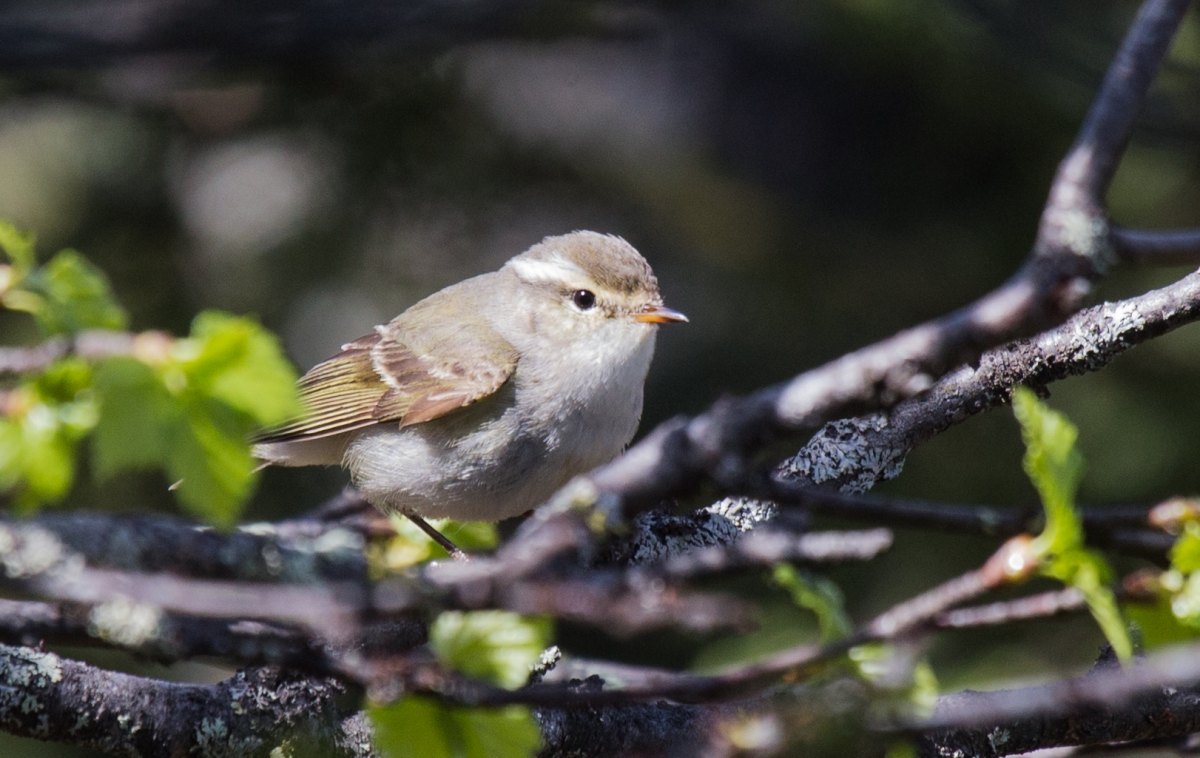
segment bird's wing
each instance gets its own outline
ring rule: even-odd
[[[340,353],[312,368],[300,381],[299,386],[308,411],[304,417],[264,435],[258,442],[279,442],[313,440],[387,422],[399,422],[400,427],[430,421],[495,393],[507,380],[516,367],[517,354],[510,344],[490,329],[438,325],[420,334],[406,328],[404,317],[344,346]]]

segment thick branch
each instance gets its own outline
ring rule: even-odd
[[[287,741],[290,755],[359,758],[375,755],[364,716],[339,709],[338,700],[345,690],[336,681],[306,678],[269,669],[250,669],[211,687],[157,681],[99,669],[45,652],[0,645],[0,727],[12,734],[65,743],[137,758],[168,758],[185,755],[201,758],[265,758]]]
[[[1056,746],[1085,745],[1179,736],[1200,731],[1200,655],[1194,645],[1152,655],[1128,668],[1102,667],[1085,676],[1030,688],[989,692],[964,692],[942,698],[931,721],[922,727],[919,749],[923,756],[967,755],[1003,756]]]
[[[1100,369],[1131,348],[1200,318],[1200,272],[1195,272],[1170,285],[1124,301],[1102,304],[1085,310],[1058,327],[1034,337],[984,353],[977,367],[964,366],[941,380],[926,393],[896,405],[888,414],[836,422],[825,427],[793,458],[780,469],[788,481],[837,487],[843,491],[860,492],[899,473],[906,454],[950,427],[984,411],[1008,402],[1014,385],[1027,385],[1040,388],[1054,381]]]

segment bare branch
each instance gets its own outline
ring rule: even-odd
[[[0,348],[0,376],[35,372],[43,370],[56,360],[71,355],[76,355],[93,361],[109,357],[135,355],[139,350],[149,348],[151,344],[171,340],[170,336],[162,332],[152,331],[139,334],[98,330],[83,332],[72,337],[56,337],[38,345],[20,348]]]
[[[1117,254],[1122,260],[1141,265],[1197,265],[1200,261],[1200,229],[1193,228],[1189,229],[1154,230],[1130,229],[1113,225],[1111,232],[1112,241]]]
[[[923,756],[939,756],[956,754],[1002,756],[1062,745],[1085,745],[1179,736],[1200,730],[1200,648],[1186,646],[1151,655],[1125,668],[1102,665],[1088,675],[1028,688],[987,692],[965,692],[942,698],[931,721],[915,727],[921,731],[920,748]]]
[[[1086,609],[1086,597],[1077,589],[1072,587],[1061,590],[1042,593],[1009,601],[1003,601],[986,605],[945,611],[935,616],[932,623],[939,628],[965,628],[998,625],[1020,620],[1049,617],[1060,613]]]
[[[1068,377],[1100,369],[1129,349],[1200,318],[1200,273],[1191,273],[1173,284],[1126,300],[1098,305],[1079,313],[1059,327],[1039,335],[985,353],[976,367],[965,366],[945,377],[926,393],[898,404],[885,417],[879,415],[832,423],[816,434],[799,454],[780,467],[784,478],[792,482],[827,485],[859,492],[899,473],[906,454],[948,428],[979,413],[1008,402],[1014,385],[1028,385],[1038,388]]]
[[[208,686],[163,682],[99,669],[49,653],[0,645],[0,727],[12,734],[65,743],[137,758],[162,758],[184,755],[212,758],[231,755],[265,758],[287,740],[295,756],[361,758],[375,755],[364,716],[341,710],[337,701],[345,689],[335,681],[306,678],[269,669],[249,669],[219,684]]]
[[[677,579],[747,568],[768,566],[781,561],[800,563],[821,564],[871,560],[891,546],[893,538],[890,530],[881,528],[864,531],[835,531],[798,533],[774,523],[748,533],[729,546],[713,546],[692,551],[671,558],[661,568],[661,574]]]

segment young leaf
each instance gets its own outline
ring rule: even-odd
[[[1090,612],[1120,660],[1129,660],[1133,653],[1133,646],[1124,620],[1121,614],[1114,595],[1108,585],[1111,578],[1111,571],[1102,555],[1095,551],[1080,547],[1058,555],[1045,566],[1042,573],[1077,589],[1083,593]]]
[[[514,613],[503,611],[489,611],[467,612],[450,611],[440,614],[430,629],[430,645],[440,660],[448,666],[470,676],[486,679],[502,686],[512,688],[524,684],[531,670],[550,640],[552,629],[550,620],[541,618],[526,618]]]
[[[851,623],[844,611],[844,602],[840,591],[836,584],[824,577],[798,572],[788,563],[779,563],[774,566],[772,577],[774,582],[789,592],[793,601],[797,606],[810,610],[816,615],[821,632],[822,640],[827,642],[847,636],[851,630]]]
[[[192,388],[241,412],[263,427],[277,425],[298,415],[303,410],[296,387],[297,376],[275,337],[253,320],[214,311],[205,311],[193,320],[189,354],[181,363]]]
[[[1039,493],[1045,511],[1045,527],[1032,546],[1035,553],[1042,558],[1040,573],[1081,590],[1093,616],[1120,659],[1127,660],[1133,655],[1132,643],[1114,596],[1108,585],[1110,571],[1104,558],[1098,553],[1085,548],[1082,521],[1075,507],[1076,495],[1084,467],[1083,457],[1075,447],[1079,431],[1066,417],[1041,403],[1030,389],[1018,387],[1013,392],[1013,410],[1020,424],[1026,448],[1023,467]]]
[[[1043,555],[1057,554],[1083,543],[1082,524],[1074,509],[1075,497],[1084,467],[1083,457],[1075,447],[1078,431],[1071,422],[1039,401],[1032,391],[1024,387],[1014,389],[1012,401],[1013,411],[1020,425],[1026,448],[1023,466],[1038,492],[1043,503],[1046,519],[1044,530],[1035,543],[1035,551]]]
[[[1200,624],[1190,625],[1174,614],[1171,602],[1165,598],[1152,605],[1141,603],[1131,603],[1125,606],[1125,613],[1141,632],[1141,642],[1145,649],[1149,650],[1193,640],[1200,634]]]
[[[388,518],[396,534],[383,542],[374,542],[368,549],[368,559],[374,577],[378,579],[424,561],[448,558],[448,553],[409,519],[399,514],[391,514]],[[483,522],[457,522],[447,519],[430,519],[429,523],[465,551],[470,552],[494,548],[498,540],[494,524]]]
[[[368,712],[375,727],[375,742],[387,758],[530,758],[539,747],[540,735],[528,709],[520,706],[512,706],[496,710],[453,708],[419,696],[411,696],[391,705],[373,707]]]

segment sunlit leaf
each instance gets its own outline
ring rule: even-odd
[[[839,587],[827,578],[811,574],[799,572],[790,564],[779,563],[774,566],[772,577],[774,582],[788,591],[797,606],[810,610],[816,615],[821,633],[822,640],[829,641],[847,636],[851,630],[851,623],[844,610],[844,601]]]
[[[1130,603],[1125,606],[1125,613],[1139,629],[1143,646],[1148,650],[1193,640],[1200,636],[1200,623],[1194,624],[1187,623],[1176,616],[1169,599],[1164,598],[1161,602],[1154,604]]]
[[[486,611],[468,612],[450,611],[440,614],[430,629],[430,646],[444,664],[467,675],[488,680],[509,688],[524,684],[532,667],[537,663],[542,652],[550,641],[552,626],[548,619],[523,617],[519,614],[503,611]]]
[[[75,455],[76,445],[80,435],[78,430],[64,425],[60,412],[62,406],[44,403],[28,387],[20,391],[26,405],[16,414],[0,421],[0,487],[15,491],[13,500],[16,510],[28,513],[47,503],[59,501],[68,494],[74,482]]]
[[[1020,424],[1026,448],[1024,468],[1038,492],[1044,506],[1045,524],[1043,531],[1033,542],[1033,552],[1042,559],[1040,573],[1058,580],[1081,591],[1095,620],[1121,660],[1128,660],[1133,654],[1132,643],[1114,596],[1108,584],[1112,573],[1102,555],[1085,547],[1082,521],[1076,509],[1076,495],[1084,468],[1084,461],[1076,446],[1078,430],[1066,417],[1043,404],[1030,389],[1018,387],[1013,392],[1013,410]]]
[[[1090,612],[1116,654],[1122,660],[1131,659],[1133,652],[1132,642],[1114,595],[1108,584],[1111,578],[1111,571],[1102,555],[1095,551],[1084,548],[1075,548],[1057,556],[1045,566],[1042,573],[1080,590],[1083,594]]]
[[[1200,523],[1188,521],[1171,549],[1169,555],[1172,567],[1177,570],[1186,574],[1200,569]]]
[[[526,758],[536,752],[540,744],[540,734],[528,708],[520,706],[511,706],[501,709],[459,709],[452,714],[466,724],[462,729],[467,750],[467,756],[483,758]]]
[[[373,545],[368,556],[374,574],[378,578],[428,560],[448,558],[448,553],[409,519],[400,514],[391,514],[389,518],[395,534],[384,542]],[[432,519],[427,522],[467,553],[495,548],[498,540],[495,525],[487,522],[458,522],[447,519]]]
[[[1079,431],[1066,417],[1040,402],[1032,391],[1024,387],[1014,389],[1012,401],[1013,410],[1020,425],[1026,449],[1023,465],[1040,496],[1045,510],[1046,523],[1033,548],[1041,555],[1053,555],[1083,543],[1082,523],[1074,509],[1076,493],[1084,470],[1084,459],[1075,446]]]
[[[248,415],[261,426],[276,425],[300,414],[302,407],[296,387],[297,373],[284,355],[276,337],[264,329],[254,320],[213,311],[199,314],[193,322],[190,340],[195,343],[194,354],[183,362],[184,369],[191,384],[195,389]]]
[[[431,699],[413,696],[391,705],[371,707],[369,714],[375,726],[375,743],[387,758],[527,758],[535,753],[540,743],[540,735],[528,709],[520,706],[512,706],[500,709],[468,709],[445,706]]]
[[[849,661],[861,678],[873,686],[881,696],[874,705],[880,714],[886,713],[903,718],[925,718],[932,714],[939,695],[939,686],[933,669],[924,658],[915,656],[913,649],[888,643],[868,643],[853,647],[848,653]]]

